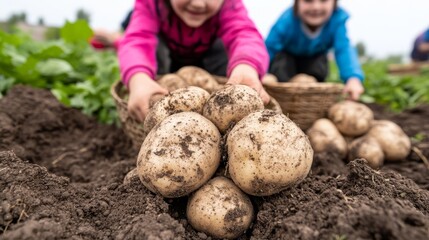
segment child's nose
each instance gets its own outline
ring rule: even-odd
[[[191,0],[190,2],[190,6],[195,9],[199,9],[204,8],[206,4],[206,0]]]

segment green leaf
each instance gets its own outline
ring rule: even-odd
[[[52,89],[51,92],[57,99],[65,105],[68,106],[70,106],[70,101],[66,92],[60,89]]]
[[[60,30],[60,35],[63,40],[70,43],[75,43],[86,42],[90,39],[93,34],[93,33],[87,22],[84,20],[80,19],[73,23],[67,21],[65,25]]]
[[[59,58],[62,57],[70,51],[63,42],[57,42],[55,43],[49,44],[44,47],[33,54],[33,56],[36,56],[41,59],[55,58]]]
[[[39,73],[43,76],[56,76],[73,72],[73,68],[67,61],[59,59],[48,59],[50,60],[43,61],[38,63],[36,67],[37,67]]]

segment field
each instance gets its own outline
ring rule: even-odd
[[[0,100],[0,239],[211,239],[208,235],[195,231],[188,223],[185,216],[187,198],[165,199],[150,192],[135,178],[129,185],[123,184],[124,175],[135,167],[137,152],[118,124],[113,102],[108,91],[111,84],[118,79],[118,70],[113,53],[94,52],[79,39],[70,37],[74,27],[83,28],[76,23],[71,23],[62,29],[62,39],[55,42],[37,43],[26,40],[24,36],[3,34],[0,40],[0,89],[3,96]],[[316,155],[309,176],[297,186],[270,197],[251,197],[256,213],[252,227],[239,239],[429,239],[429,170],[422,159],[429,157],[429,98],[428,77],[424,74],[418,77],[396,77],[387,75],[385,71],[388,62],[371,62],[364,66],[367,76],[366,86],[368,90],[363,99],[375,113],[377,119],[389,119],[400,125],[412,140],[414,151],[402,162],[385,164],[380,171],[373,171],[361,159],[347,163],[330,153]]]

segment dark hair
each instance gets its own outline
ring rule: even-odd
[[[294,3],[293,7],[294,11],[294,14],[297,15],[298,13],[298,0],[295,0]],[[334,7],[334,9],[336,9],[338,5],[338,0],[335,0]]]

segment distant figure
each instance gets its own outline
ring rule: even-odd
[[[414,43],[414,45],[411,54],[411,59],[415,62],[420,62],[429,61],[429,29],[427,29],[427,30],[418,36]]]
[[[272,28],[265,42],[270,56],[271,63],[269,72],[275,75],[279,80],[284,82],[289,80],[296,75],[302,73],[315,77],[320,82],[324,82],[328,74],[329,67],[327,54],[330,49],[334,49],[336,61],[340,71],[341,78],[345,84],[344,92],[348,95],[350,99],[357,100],[364,90],[362,83],[364,75],[360,65],[356,49],[352,46],[347,33],[346,23],[349,18],[349,14],[340,7],[337,6],[337,0],[295,0],[294,5],[286,10],[277,21]]]
[[[115,51],[118,47],[119,43],[123,36],[123,32],[125,31],[129,24],[133,11],[132,9],[127,15],[125,19],[121,22],[121,30],[123,31],[117,32],[112,32],[100,29],[95,29],[94,31],[94,35],[90,41],[92,46],[97,49],[115,49]]]

